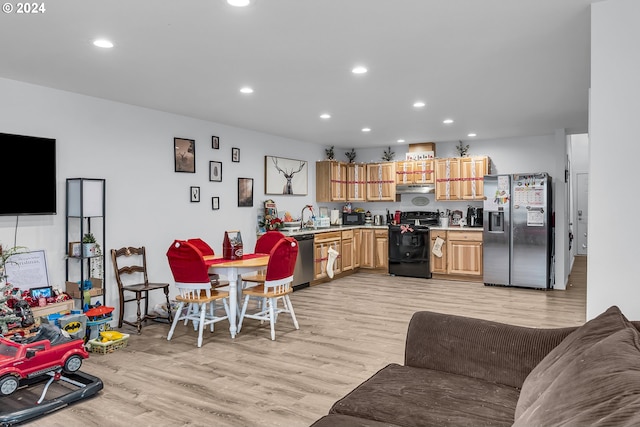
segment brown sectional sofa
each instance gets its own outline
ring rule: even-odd
[[[630,322],[615,306],[578,328],[535,329],[472,318],[423,311],[415,313],[410,321],[406,343],[404,365],[389,364],[333,405],[328,414],[314,423],[312,427],[453,426],[625,426],[640,425],[640,322]]]

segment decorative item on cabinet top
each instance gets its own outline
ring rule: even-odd
[[[307,195],[308,191],[308,165],[307,161],[301,160],[290,159],[272,156],[265,156],[265,194],[294,195]]]

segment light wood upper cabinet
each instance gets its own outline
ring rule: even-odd
[[[436,200],[440,201],[455,200],[480,200],[484,199],[484,188],[483,184],[484,176],[489,173],[489,160],[487,156],[476,156],[474,157],[450,158],[435,159],[436,165]]]
[[[343,162],[333,161],[318,161],[316,164],[316,202],[339,202],[347,200],[347,164]]]
[[[346,165],[347,173],[347,180],[346,185],[347,197],[347,201],[366,201],[366,186],[367,177],[366,164],[360,163],[349,163]]]
[[[476,200],[484,198],[484,188],[483,184],[485,175],[489,174],[489,164],[488,157],[484,156],[477,156],[475,157],[464,157],[460,159],[461,183],[461,198],[464,200]]]
[[[395,201],[395,187],[396,183],[395,170],[395,162],[383,162],[385,163],[369,164],[366,165],[367,175],[367,201]]]
[[[423,184],[433,184],[435,180],[434,159],[428,159],[424,160],[404,161],[396,161],[396,185]]]
[[[453,200],[460,200],[460,163],[459,158],[442,158],[440,159],[435,159],[436,179],[436,200],[440,201]]]

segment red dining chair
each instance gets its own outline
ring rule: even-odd
[[[191,244],[198,248],[204,256],[211,256],[215,255],[214,251],[210,245],[203,240],[199,238],[194,238],[186,240]],[[229,284],[228,280],[221,280],[219,274],[215,273],[209,273],[209,277],[211,282],[212,287],[216,288],[228,286]]]
[[[297,330],[299,327],[289,295],[292,291],[292,284],[295,265],[298,254],[298,244],[296,240],[290,237],[284,237],[271,249],[269,260],[266,271],[265,280],[262,284],[243,290],[244,300],[238,327],[238,333],[241,329],[244,317],[269,322],[271,329],[271,339],[275,341],[275,325],[278,315],[282,313],[289,313]],[[247,313],[248,302],[251,297],[265,298],[267,303],[258,308],[258,312]],[[278,309],[277,304],[278,299],[283,301],[283,308]]]
[[[207,266],[204,261],[202,252],[193,244],[183,240],[175,240],[166,253],[178,293],[175,299],[179,302],[172,325],[166,340],[171,340],[178,322],[184,320],[185,326],[190,319],[198,330],[198,347],[202,346],[204,326],[210,325],[210,332],[214,332],[214,323],[227,319],[229,315],[228,298],[230,293],[212,289]],[[225,312],[225,316],[217,316],[216,311],[216,304],[217,300],[222,300]]]
[[[285,235],[277,230],[269,230],[257,239],[254,251],[256,253],[260,253],[269,254],[271,250]],[[243,288],[247,287],[251,283],[263,283],[265,279],[266,268],[254,273],[248,273],[242,276]]]

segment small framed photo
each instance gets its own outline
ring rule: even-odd
[[[210,161],[209,164],[210,168],[210,172],[209,181],[220,182],[222,182],[222,162],[214,161]]]
[[[31,288],[30,290],[30,294],[33,299],[38,299],[42,297],[46,298],[50,298],[53,297],[53,293],[51,285],[46,287]]]
[[[80,257],[82,253],[82,243],[80,242],[69,242],[68,255],[68,256],[73,257]]]
[[[219,149],[219,137],[217,136],[212,136],[212,149]]]
[[[240,162],[240,150],[241,149],[233,147],[235,148],[232,148],[232,162]]]
[[[238,207],[253,207],[253,178],[238,178]]]
[[[195,173],[195,140],[182,138],[174,138],[174,154],[175,172],[180,172]]]
[[[219,208],[219,197],[213,197],[211,198],[212,202],[212,210],[218,210]]]
[[[190,201],[193,202],[200,202],[200,187],[196,186],[191,186],[190,189]]]

